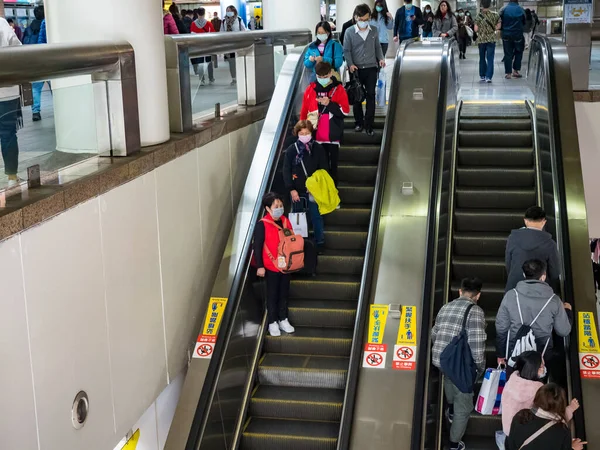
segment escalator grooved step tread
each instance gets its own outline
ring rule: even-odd
[[[535,172],[533,168],[525,167],[504,167],[464,166],[457,167],[457,186],[462,188],[475,187],[498,188],[502,189],[508,187],[521,187],[530,188],[535,186]]]
[[[303,327],[296,326],[295,333],[291,334],[282,333],[281,337],[275,337],[267,335],[265,339],[265,351],[269,353],[322,355],[325,356],[349,356],[352,343],[353,329],[338,328]]]
[[[485,166],[522,167],[532,167],[534,162],[534,153],[532,147],[458,147],[458,166]]]
[[[292,420],[273,418],[252,418],[243,432],[241,446],[242,450],[279,450],[283,448],[291,450],[334,450],[336,446],[339,432],[339,422]]]
[[[536,204],[536,193],[535,188],[513,188],[509,187],[499,188],[482,188],[470,187],[468,188],[460,187],[455,189],[456,197],[456,207],[459,209],[465,208],[474,209],[505,209],[508,207],[524,211],[532,205]]]
[[[290,299],[288,307],[290,320],[295,326],[303,326],[345,328],[353,328],[357,310],[357,304],[358,300],[348,301],[338,301],[311,299]]]
[[[340,421],[345,391],[340,389],[324,389],[296,388],[259,385],[251,399],[250,412],[253,417],[274,417],[287,419],[325,421]]]

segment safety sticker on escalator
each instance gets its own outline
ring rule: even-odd
[[[366,343],[365,346],[365,350],[363,358],[363,368],[372,368],[383,369],[385,368],[387,349],[387,344],[370,344]]]
[[[581,378],[587,378],[600,379],[600,350],[596,326],[593,312],[578,312],[578,325],[579,335],[578,337],[580,374]]]
[[[381,304],[372,304],[370,307],[369,323],[368,338],[367,344],[381,344],[385,341],[383,341],[389,306]]]
[[[216,341],[220,323],[227,303],[228,298],[223,298],[211,297],[209,302],[202,332],[198,337],[192,358],[198,358],[211,359]]]
[[[417,346],[417,328],[416,324],[417,318],[416,306],[403,306],[402,308],[396,345],[401,346],[399,345]]]
[[[416,366],[416,358],[417,348],[416,346],[402,345],[395,345],[394,348],[393,363],[392,368],[396,370],[415,370]]]

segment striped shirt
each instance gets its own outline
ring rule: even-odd
[[[442,353],[453,338],[460,334],[464,317],[468,306],[474,302],[466,297],[461,297],[443,306],[437,316],[432,331],[432,341],[433,345],[432,354],[432,362],[434,366],[440,368],[440,357]],[[487,335],[485,331],[486,325],[484,313],[480,306],[475,305],[469,312],[466,328],[468,337],[468,341],[475,364],[480,372],[485,372],[485,346]]]

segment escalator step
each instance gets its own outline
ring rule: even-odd
[[[250,414],[255,417],[324,421],[340,421],[342,409],[345,390],[296,388],[273,386],[266,386],[260,385],[253,394],[250,406]]]
[[[520,103],[512,103],[480,104],[471,104],[465,102],[461,110],[461,120],[468,119],[495,118],[526,119],[530,118],[529,112],[526,107],[524,102]]]
[[[374,129],[383,129],[385,124],[385,121],[386,117],[382,115],[383,116],[376,116],[374,122]],[[344,121],[344,128],[347,129],[352,129],[352,131],[355,127],[355,122],[353,117],[346,117]]]
[[[459,257],[455,256],[452,261],[453,279],[462,279],[468,277],[477,277],[486,282],[502,283],[506,281],[505,266],[503,257],[481,257],[467,256]]]
[[[340,148],[339,161],[340,163],[347,162],[351,162],[355,164],[362,164],[377,165],[380,155],[380,145],[362,145],[356,146],[344,145]]]
[[[342,146],[355,145],[380,145],[382,141],[383,136],[382,130],[374,129],[375,133],[374,136],[368,136],[364,131],[360,133],[355,132],[352,130],[345,130],[342,142]]]
[[[291,299],[289,302],[289,317],[294,326],[348,328],[353,328],[356,316],[357,300],[349,301],[315,300],[317,299]]]
[[[374,185],[376,177],[377,169],[377,165],[357,165],[346,163],[338,165],[338,178],[341,183],[364,184],[370,184]]]
[[[337,389],[345,389],[349,359],[345,357],[336,357],[304,355],[287,355],[266,353],[259,366],[258,375],[260,384],[267,385],[294,387],[303,387]]]
[[[469,131],[518,131],[531,131],[531,119],[529,118],[512,118],[508,119],[504,118],[479,118],[469,119],[461,118],[460,123],[460,130]]]
[[[481,297],[478,303],[486,313],[487,314],[495,316],[499,308],[504,295],[505,284],[492,283],[484,281]],[[455,280],[452,284],[452,298],[458,298],[459,294],[460,280]]]
[[[536,204],[536,194],[534,188],[456,188],[456,204],[458,208],[481,209],[505,209],[509,208],[520,209],[524,211],[531,206]]]
[[[480,167],[459,167],[457,170],[457,185],[461,187],[531,187],[535,186],[535,172],[533,168],[501,167]]]
[[[346,185],[337,186],[342,204],[346,205],[359,204],[363,205],[372,203],[374,195],[374,186]]]
[[[331,226],[327,226],[325,229],[325,245],[327,250],[361,250],[363,255],[368,236],[368,231],[357,231],[357,227]]]
[[[361,275],[364,263],[364,250],[331,250],[318,257],[317,274],[332,274]]]
[[[533,143],[533,135],[531,131],[494,131],[490,132],[478,131],[459,131],[459,147],[481,147],[482,144],[492,147],[531,147]]]
[[[458,149],[458,162],[459,166],[495,166],[516,167],[532,167],[534,162],[534,157],[533,148],[529,147],[517,148],[504,148],[500,147],[496,148],[476,147],[468,148],[462,147]]]
[[[326,229],[330,226],[336,226],[359,227],[359,231],[367,231],[371,213],[371,205],[365,206],[354,205],[347,207],[343,205],[340,209],[334,211],[324,216],[324,221]]]
[[[290,290],[290,298],[324,298],[332,300],[353,300],[358,298],[360,286],[360,277],[356,276],[323,275],[319,275],[311,278],[292,278]]]
[[[274,337],[267,335],[265,339],[265,351],[269,353],[296,354],[304,354],[330,356],[349,356],[352,342],[353,330],[344,328],[322,328],[302,327],[296,326],[296,331],[292,334],[288,334],[282,333],[281,337]]]
[[[455,226],[457,231],[466,232],[474,231],[493,232],[509,232],[514,229],[524,226],[523,217],[525,209],[513,210],[471,209],[460,209],[455,211]]]
[[[486,317],[485,315],[486,325],[486,330],[488,341],[495,342],[497,334],[496,332],[495,323],[497,313],[497,309],[493,311],[486,311]]]
[[[243,450],[335,450],[340,426],[338,422],[297,421],[293,420],[252,418],[247,425],[243,432],[241,446]]]
[[[469,436],[480,436],[485,437],[494,436],[496,431],[502,430],[501,416],[483,416],[473,411],[469,420],[466,433]]]
[[[508,233],[488,232],[470,232],[468,233],[458,232],[453,233],[453,253],[458,256],[489,256],[504,257]]]

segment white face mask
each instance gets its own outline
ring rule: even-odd
[[[226,13],[227,17],[232,17],[234,16],[234,12],[230,11],[229,11],[227,12]]]
[[[276,220],[280,219],[283,216],[284,212],[284,208],[282,207],[278,207],[280,208],[272,208],[271,213],[272,217]]]
[[[545,365],[544,365],[542,369],[542,373],[540,374],[538,371],[538,375],[539,379],[544,379],[546,377],[547,373],[547,369]]]
[[[327,40],[329,36],[328,34],[317,34],[317,36],[316,36],[319,41],[323,42],[327,41]]]
[[[359,28],[359,29],[363,30],[367,28],[368,24],[368,22],[359,20],[358,22],[357,20],[357,24]]]

